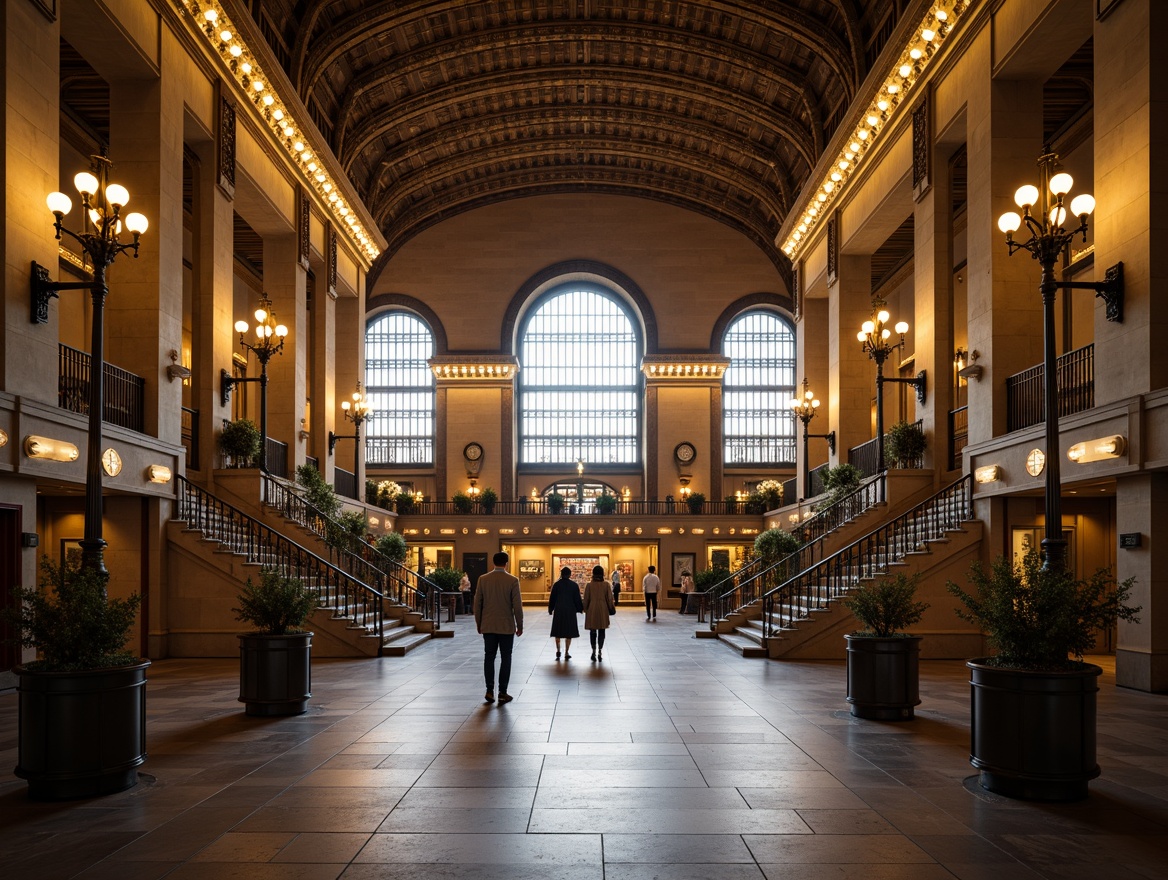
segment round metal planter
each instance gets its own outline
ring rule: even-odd
[[[887,638],[847,635],[847,699],[853,716],[866,719],[891,721],[910,720],[914,718],[914,707],[919,704],[919,656],[920,636],[908,636]]]
[[[130,666],[71,672],[39,672],[20,665],[14,670],[19,677],[18,695],[19,729],[18,764],[13,773],[28,781],[31,800],[60,800],[98,796],[123,791],[138,783],[137,769],[146,759],[146,671],[151,662],[143,661]]]
[[[305,713],[311,693],[311,643],[313,632],[273,635],[253,633],[239,635],[240,655],[240,694],[238,700],[246,704],[246,714],[254,716],[296,715]]]
[[[1088,794],[1088,782],[1100,774],[1096,758],[1096,708],[1100,667],[1088,664],[1071,672],[1038,672],[989,666],[981,658],[969,661],[971,692],[971,764],[979,770],[979,784],[988,791],[1016,798],[1051,801],[1081,800]]]

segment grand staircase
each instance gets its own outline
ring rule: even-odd
[[[977,644],[975,635],[950,628],[943,615],[949,604],[944,586],[948,579],[959,579],[975,556],[981,536],[981,524],[972,518],[972,481],[968,475],[902,513],[876,526],[838,549],[825,553],[831,530],[821,531],[793,554],[763,569],[758,561],[735,575],[739,582],[715,601],[710,633],[746,657],[796,657],[804,659],[831,659],[843,656],[843,635],[855,629],[855,621],[837,600],[845,596],[863,581],[891,574],[897,569],[921,574],[920,596],[938,607],[933,616],[936,636],[929,640],[933,656],[969,656],[968,651]],[[853,519],[878,507],[858,497],[850,502]]]
[[[261,568],[270,567],[301,580],[319,594],[321,605],[309,621],[316,635],[313,652],[320,656],[400,656],[431,638],[440,630],[439,591],[419,582],[416,574],[399,566],[374,564],[338,546],[311,549],[180,476],[177,481],[178,501],[170,535],[182,573],[172,572],[180,581],[178,604],[194,604],[194,615],[204,624],[205,640],[223,646],[209,654],[228,653],[222,631],[239,628],[222,620],[224,592],[233,599],[244,577],[257,577]],[[171,637],[181,644],[182,634]],[[319,523],[320,530],[328,529],[327,523]],[[202,568],[199,572],[189,570],[192,565]]]

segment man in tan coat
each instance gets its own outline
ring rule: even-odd
[[[506,552],[498,552],[493,556],[494,569],[479,577],[474,595],[473,611],[478,631],[484,639],[484,671],[486,686],[485,702],[494,702],[495,658],[497,653],[501,653],[499,672],[499,704],[510,702],[513,698],[507,691],[509,681],[514,637],[522,635],[523,627],[522,599],[519,580],[505,570],[510,558]]]

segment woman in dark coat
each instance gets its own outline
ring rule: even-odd
[[[584,610],[579,586],[571,578],[571,568],[563,567],[560,578],[551,588],[548,607],[549,613],[553,617],[550,635],[556,639],[556,660],[561,659],[560,640],[565,638],[564,660],[570,659],[571,639],[579,637],[579,632],[576,615]]]
[[[605,638],[605,631],[610,625],[610,615],[615,613],[615,604],[611,584],[605,580],[604,569],[600,566],[594,566],[591,582],[586,585],[583,599],[585,618],[585,627],[589,630],[593,661],[602,660],[602,654]]]

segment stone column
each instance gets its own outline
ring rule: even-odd
[[[872,439],[874,435],[872,408],[875,395],[875,365],[862,350],[856,337],[862,325],[871,315],[871,255],[847,255],[840,255],[836,279],[830,284],[827,308],[828,332],[828,359],[830,379],[828,422],[836,427],[838,461],[846,462],[848,449]]]
[[[307,339],[306,287],[307,274],[299,259],[298,243],[294,233],[283,235],[263,235],[263,275],[265,291],[272,302],[277,322],[286,325],[289,331],[282,353],[274,356],[269,363],[267,396],[269,436],[288,445],[288,473],[282,476],[294,477],[301,419],[305,418]]]

